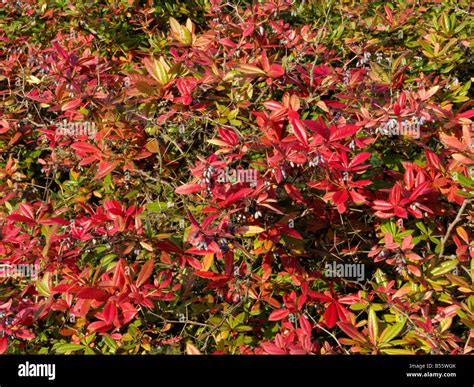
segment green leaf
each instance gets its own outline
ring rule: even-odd
[[[371,340],[371,342],[375,345],[377,344],[379,325],[377,317],[374,309],[371,307],[369,311],[368,318],[368,324],[369,336]]]
[[[428,234],[428,229],[427,231],[426,227],[423,222],[420,221],[416,223],[416,225],[423,233],[424,234]]]
[[[167,208],[167,203],[165,202],[161,202],[157,201],[159,202],[154,202],[146,204],[146,207],[147,211],[152,212],[160,212]]]
[[[104,341],[109,348],[114,352],[117,350],[118,346],[115,340],[112,339],[109,335],[105,335],[104,337]]]
[[[88,336],[87,336],[80,341],[85,342],[86,345],[90,345],[94,340],[97,334],[95,331],[94,333]]]
[[[368,304],[359,303],[355,303],[355,304],[350,305],[350,309],[356,311],[363,310],[367,308]]]
[[[467,305],[470,311],[473,312],[474,312],[474,296],[472,295],[468,297],[467,301]]]
[[[371,303],[371,308],[375,311],[380,311],[384,309],[384,305],[375,303],[373,303],[372,305]]]
[[[379,339],[379,341],[383,343],[387,343],[397,336],[403,329],[405,325],[406,320],[404,320],[404,321],[396,323],[392,325],[387,327],[382,333]]]
[[[116,254],[112,253],[105,255],[101,260],[101,265],[107,267],[117,256]]]
[[[42,280],[37,280],[36,283],[36,288],[39,293],[47,297],[50,297],[51,295],[50,290],[48,284],[49,277],[49,273],[46,273],[43,278]]]
[[[85,348],[83,345],[77,344],[72,344],[69,343],[58,346],[56,349],[56,353],[59,354],[64,354],[68,352],[73,352],[84,349]]]
[[[234,330],[238,332],[244,332],[253,330],[254,329],[250,326],[244,325],[240,325],[238,326],[234,329]]]
[[[387,349],[381,349],[380,351],[383,353],[390,355],[414,355],[416,354],[412,351],[405,349],[385,348]]]
[[[434,276],[438,276],[452,271],[458,264],[459,261],[456,259],[452,259],[454,260],[448,260],[443,262],[439,265],[433,269],[432,269],[430,273]]]
[[[375,273],[375,280],[376,278],[377,285],[386,286],[387,286],[388,282],[387,278],[385,274],[382,270],[378,269],[377,269]]]
[[[95,353],[93,349],[89,347],[86,347],[85,350],[85,355],[94,355]]]

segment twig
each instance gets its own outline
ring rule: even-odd
[[[228,311],[225,312],[223,317],[219,323],[219,324],[214,327],[208,334],[207,338],[206,338],[204,343],[200,350],[201,352],[205,351],[208,345],[208,342],[214,332],[218,330],[227,320],[227,319],[236,309],[242,305],[243,301],[242,297],[239,302],[231,307]]]
[[[458,212],[456,217],[453,222],[449,225],[445,235],[442,239],[441,242],[440,248],[439,257],[443,257],[444,252],[445,248],[445,245],[454,227],[461,219],[463,213],[467,205],[467,204],[471,202],[471,199],[465,199],[463,203]]]
[[[171,183],[168,182],[164,180],[157,178],[154,177],[141,170],[137,169],[135,170],[133,170],[132,173],[137,174],[151,181],[153,181],[157,183],[162,183],[168,186],[172,187]]]
[[[191,320],[187,320],[187,319],[182,321],[178,320],[171,320],[167,319],[164,317],[155,313],[148,311],[148,313],[152,314],[152,315],[161,319],[165,324],[170,323],[178,324],[193,325],[200,326],[208,328],[212,328],[212,326],[208,324],[197,322]]]
[[[314,317],[309,314],[307,314],[313,321],[318,328],[322,330],[329,335],[335,340],[337,344],[345,353],[349,355],[351,353],[341,345],[337,338],[334,334],[327,330],[318,323],[314,318]]]

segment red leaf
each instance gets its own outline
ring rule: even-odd
[[[242,36],[245,37],[252,35],[254,31],[254,25],[252,22],[244,31],[243,29]]]
[[[385,201],[379,200],[374,200],[373,205],[373,209],[378,210],[387,211],[392,209],[393,207],[393,205],[392,204]]]
[[[201,270],[203,267],[201,262],[197,259],[193,257],[189,256],[187,256],[186,259],[187,263],[191,266],[197,270]]]
[[[393,22],[393,15],[389,6],[388,5],[384,5],[384,8],[387,15],[387,18],[385,18],[391,25]]]
[[[332,199],[335,205],[339,205],[344,203],[346,202],[348,198],[348,194],[346,190],[342,190],[335,192],[334,195],[333,194]]]
[[[283,319],[289,315],[289,311],[285,308],[281,308],[281,309],[274,310],[270,315],[268,319],[270,321],[278,321]]]
[[[462,113],[457,115],[457,118],[469,118],[474,117],[474,109],[470,109],[472,110],[468,110]]]
[[[413,188],[414,182],[414,172],[412,167],[407,167],[404,174],[404,181],[407,189],[410,190]]]
[[[80,299],[92,299],[101,300],[101,301],[107,298],[108,294],[98,289],[92,288],[84,288],[77,293],[77,297]]]
[[[311,335],[312,330],[312,326],[308,319],[305,315],[302,315],[299,320],[300,321],[300,325],[304,332],[309,336]]]
[[[198,80],[192,77],[187,77],[183,78],[180,78],[176,80],[176,85],[179,91],[182,95],[188,95],[193,91],[196,86],[198,82]]]
[[[354,203],[366,203],[366,201],[365,197],[353,190],[352,189],[349,193]]]
[[[35,223],[35,221],[29,218],[22,215],[17,214],[13,214],[6,217],[7,220],[22,222],[33,223]]]
[[[341,127],[333,131],[330,136],[330,141],[334,141],[339,140],[348,136],[350,136],[354,134],[359,130],[359,126],[357,125],[350,124],[342,126]]]
[[[108,302],[104,308],[103,313],[104,320],[108,325],[112,323],[115,319],[117,315],[117,310],[115,304],[112,302]]]
[[[329,306],[324,314],[324,319],[328,328],[332,328],[335,326],[338,319],[337,314],[337,310],[336,306],[334,302],[331,302]]]
[[[59,45],[58,43],[54,42],[53,41],[52,45],[55,49],[65,60],[69,60],[69,56],[66,50]]]
[[[18,338],[29,340],[33,339],[35,336],[35,334],[31,332],[26,329],[21,328],[17,330],[15,336]]]
[[[429,187],[430,182],[426,181],[425,182],[421,184],[413,190],[409,198],[410,201],[414,201],[415,200],[420,196],[424,194],[425,192],[429,190],[428,185]]]
[[[265,343],[262,343],[261,345],[265,352],[272,355],[285,355],[286,353],[287,352],[277,346],[273,343],[269,342]]]
[[[224,39],[220,39],[218,42],[218,43],[223,45],[226,46],[231,47],[235,47],[236,45],[237,44],[233,42],[229,39],[225,38]]]
[[[223,128],[219,128],[218,131],[221,138],[227,143],[233,146],[237,145],[239,140],[237,136],[234,131],[229,129]]]
[[[319,292],[315,292],[312,297],[316,300],[320,301],[321,302],[330,302],[334,300],[329,296],[325,294]]]
[[[364,152],[357,154],[351,161],[349,164],[349,167],[352,167],[361,164],[371,157],[371,153],[367,152]]]
[[[271,100],[264,102],[263,104],[265,107],[266,108],[272,111],[275,111],[284,108],[283,105],[278,102]]]
[[[361,343],[365,343],[366,342],[366,338],[350,323],[346,322],[340,322],[336,325],[342,330],[352,339]]]
[[[304,200],[304,198],[300,190],[292,184],[290,183],[285,183],[284,187],[286,192],[287,192],[290,197],[297,202],[303,202]]]
[[[65,219],[56,217],[52,217],[42,220],[41,220],[37,223],[42,224],[48,225],[57,224],[64,225],[68,225],[71,223]]]
[[[72,148],[78,152],[84,154],[91,153],[95,154],[99,154],[100,150],[91,144],[90,144],[86,142],[77,142],[73,144],[72,143],[71,148]]]
[[[24,203],[20,203],[19,207],[22,213],[32,220],[36,219],[35,218],[34,212],[33,208],[29,205]]]
[[[228,205],[237,201],[242,198],[246,197],[251,193],[253,192],[253,189],[249,188],[244,188],[230,195],[225,202],[225,205]]]
[[[289,120],[292,127],[294,133],[300,142],[307,146],[308,144],[306,129],[303,124],[301,120],[300,121],[299,116],[295,111],[291,110],[290,110],[288,114]]]
[[[283,119],[287,115],[288,109],[285,107],[282,108],[274,111],[270,114],[270,120],[277,122]]]
[[[272,64],[270,67],[270,69],[267,74],[269,77],[274,78],[278,78],[284,75],[285,73],[285,71],[281,65],[277,64]]]
[[[8,346],[8,339],[5,337],[0,337],[0,354],[4,354],[7,350]]]
[[[76,108],[82,104],[83,103],[82,98],[76,98],[78,99],[74,99],[66,103],[61,106],[61,110],[64,111],[72,110]]]
[[[100,332],[98,333],[103,333],[107,331],[112,328],[112,326],[103,321],[97,321],[88,325],[87,329],[91,331]]]
[[[429,150],[425,150],[425,154],[427,159],[429,163],[437,169],[439,170],[441,167],[441,165],[439,157],[433,152]]]
[[[120,308],[121,308],[124,319],[123,323],[125,324],[132,320],[137,314],[137,311],[133,305],[128,302],[126,302],[120,304]]]
[[[106,176],[110,173],[117,167],[120,162],[121,161],[115,161],[111,163],[105,162],[107,161],[101,161],[99,164],[97,173],[96,174],[93,179],[94,180],[98,180]]]
[[[61,284],[59,285],[58,285],[52,289],[52,292],[65,293],[66,293],[80,289],[81,288],[74,284]]]
[[[229,277],[210,272],[201,271],[198,271],[194,272],[194,274],[202,278],[217,280],[222,279],[226,279]]]

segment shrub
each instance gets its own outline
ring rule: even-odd
[[[0,123],[0,189],[0,262],[5,265],[36,264],[41,268],[37,279],[6,276],[0,279],[0,351],[11,353],[115,353],[314,354],[355,353],[380,354],[464,354],[472,352],[474,247],[472,237],[473,164],[471,90],[472,30],[468,2],[427,2],[417,7],[407,1],[358,3],[311,1],[292,4],[286,1],[245,2],[240,5],[214,0],[184,3],[183,7],[120,2],[106,7],[84,0],[72,8],[43,1],[36,7],[28,0],[4,5],[2,42],[6,53],[0,63],[3,114]]]

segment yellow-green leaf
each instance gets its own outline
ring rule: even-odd
[[[383,353],[390,355],[414,355],[416,354],[412,351],[404,349],[388,348],[384,349],[379,350]]]
[[[456,259],[452,259],[454,260],[448,260],[443,262],[439,265],[430,271],[433,276],[436,276],[444,274],[450,272],[457,266],[459,261]]]
[[[262,232],[266,230],[265,229],[261,227],[257,226],[251,226],[253,225],[248,226],[238,227],[235,231],[236,233],[241,234],[257,234]]]
[[[389,342],[399,334],[403,329],[405,325],[406,320],[404,320],[404,321],[396,323],[392,325],[387,327],[382,333],[379,339],[379,341],[383,343],[387,343]]]
[[[371,307],[369,311],[368,318],[368,325],[369,335],[371,342],[375,345],[377,344],[378,334],[378,320],[374,309]]]

